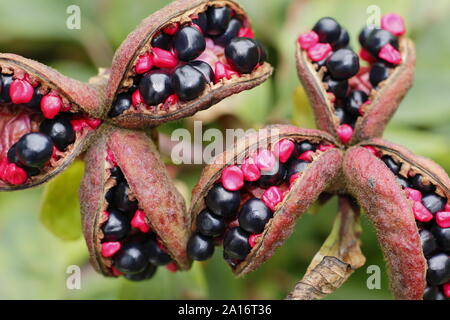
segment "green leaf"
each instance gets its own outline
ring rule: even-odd
[[[80,160],[75,162],[65,171],[46,185],[44,192],[43,201],[40,213],[40,220],[47,229],[62,240],[72,241],[78,239],[81,235],[81,227],[80,210],[78,198],[78,190],[84,170],[84,163]]]

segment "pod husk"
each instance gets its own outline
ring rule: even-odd
[[[190,262],[186,254],[186,245],[189,235],[190,218],[187,214],[184,200],[171,181],[162,162],[149,134],[139,131],[131,131],[108,126],[88,151],[85,158],[86,167],[79,194],[81,207],[83,230],[90,255],[92,265],[98,271],[107,276],[112,275],[101,254],[101,225],[104,221],[103,212],[108,208],[105,199],[105,188],[108,183],[109,174],[107,168],[106,154],[108,149],[112,152],[128,183],[131,190],[139,202],[139,207],[145,212],[148,223],[161,240],[170,255],[182,270],[189,268]]]
[[[400,40],[400,51],[402,55],[402,63],[395,67],[394,71],[390,75],[377,90],[372,90],[369,99],[371,103],[365,107],[365,115],[359,117],[356,123],[354,133],[352,138],[348,144],[353,145],[370,138],[381,137],[384,130],[388,122],[395,112],[406,94],[412,85],[413,81],[416,57],[414,44],[410,39],[402,37]],[[323,76],[324,71],[317,72],[309,59],[305,50],[302,50],[298,42],[296,44],[296,63],[298,76],[306,91],[314,113],[317,127],[328,132],[334,136],[339,140],[336,130],[339,125],[334,113],[332,104],[321,80]]]
[[[111,118],[107,115],[124,82],[131,73],[135,59],[146,51],[153,36],[162,28],[172,22],[185,21],[193,14],[203,11],[209,6],[219,6],[228,5],[238,13],[248,19],[243,9],[235,2],[228,0],[177,0],[146,18],[127,38],[118,49],[113,59],[110,79],[106,91],[106,108],[103,115],[110,122],[116,125],[127,128],[139,128],[156,126],[160,124],[190,116],[215,104],[229,96],[254,87],[264,82],[272,73],[272,67],[266,62],[250,75],[242,75],[238,78],[233,77],[229,80],[222,80],[217,84],[207,87],[202,95],[194,100],[180,104],[177,110],[166,113],[138,113],[126,111],[117,117]]]
[[[315,159],[296,181],[294,186],[274,213],[273,218],[267,223],[262,235],[245,259],[233,268],[233,272],[239,276],[249,273],[257,268],[274,254],[276,248],[282,245],[292,232],[297,218],[301,216],[326,188],[333,179],[340,171],[343,154],[340,149],[335,148],[325,152]],[[253,153],[264,140],[261,136],[266,136],[269,141],[276,142],[272,137],[276,136],[280,139],[289,138],[294,140],[325,141],[331,144],[335,143],[331,136],[318,130],[310,129],[302,129],[289,125],[275,125],[258,131],[258,134],[250,134],[236,143],[235,150],[227,151],[217,156],[203,171],[198,184],[194,187],[190,212],[192,216],[192,228],[195,229],[195,218],[205,206],[204,199],[207,193],[220,178],[222,170],[235,162],[239,158]]]
[[[0,66],[6,71],[13,73],[21,73],[25,72],[37,79],[47,87],[57,90],[63,99],[67,99],[71,103],[74,110],[78,112],[83,112],[93,117],[98,117],[101,113],[101,107],[103,99],[102,95],[92,86],[67,77],[47,66],[36,61],[32,60],[13,54],[5,53],[0,53]],[[25,184],[19,185],[10,185],[0,181],[0,191],[12,191],[25,189],[37,186],[48,181],[68,167],[78,155],[84,151],[89,146],[90,142],[96,135],[96,130],[92,130],[83,136],[77,138],[74,144],[70,146],[65,157],[59,160],[56,165],[46,172],[37,176],[29,178]]]

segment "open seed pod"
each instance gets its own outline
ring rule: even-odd
[[[160,158],[157,150],[149,135],[143,132],[107,127],[103,133],[87,152],[85,157],[86,169],[80,190],[80,196],[83,230],[91,258],[91,263],[97,271],[107,276],[117,276],[122,275],[131,280],[143,280],[152,277],[158,265],[166,265],[172,270],[189,268],[190,264],[186,254],[186,245],[189,235],[190,219],[186,211],[184,200],[172,183]]]
[[[277,125],[248,134],[238,140],[234,148],[219,155],[204,169],[199,182],[194,189],[191,208],[193,234],[189,241],[187,249],[188,255],[195,260],[207,260],[213,253],[215,244],[224,246],[224,257],[237,275],[243,275],[252,271],[272,256],[274,252],[292,233],[296,219],[304,213],[339,173],[343,156],[341,150],[334,147],[334,138],[318,130],[302,129],[287,125]]]
[[[367,139],[381,136],[387,123],[394,113],[405,95],[412,84],[415,64],[415,51],[413,42],[404,36],[405,31],[403,19],[395,14],[389,14],[382,17],[381,28],[370,26],[364,28],[359,35],[359,40],[361,45],[360,58],[366,61],[365,65],[360,64],[360,60],[357,54],[348,47],[349,39],[347,31],[332,18],[323,18],[318,21],[312,30],[299,36],[296,46],[296,55],[298,75],[306,91],[313,109],[318,127],[332,134],[345,144],[354,144]]]
[[[393,294],[397,299],[422,299],[441,300],[450,298],[450,204],[450,180],[444,170],[430,160],[413,154],[404,148],[379,139],[374,139],[352,148],[346,153],[343,169],[348,182],[349,189],[366,211],[376,230],[378,238],[387,261]]]
[[[205,0],[177,0],[147,18],[130,34],[117,51],[113,60],[110,80],[107,89],[107,99],[105,115],[110,122],[123,127],[132,128],[155,126],[165,122],[189,116],[212,105],[229,96],[254,87],[265,81],[272,74],[272,68],[266,61],[266,52],[262,45],[254,39],[249,19],[243,9],[237,4],[228,0],[209,1]]]
[[[66,77],[49,67],[34,61],[12,54],[0,54],[0,134],[2,138],[0,142],[0,191],[9,191],[23,189],[35,186],[47,181],[67,167],[85,148],[102,121],[91,117],[99,116],[101,112],[100,103],[101,98],[96,90],[91,86]]]

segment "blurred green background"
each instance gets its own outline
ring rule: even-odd
[[[80,235],[76,191],[82,164],[78,163],[70,171],[50,186],[54,193],[61,189],[60,201],[44,208],[44,214],[40,215],[44,188],[18,192],[0,194],[0,299],[172,299],[183,298],[232,299],[281,299],[291,290],[330,231],[336,208],[336,200],[332,201],[316,215],[307,215],[298,223],[294,234],[272,259],[255,272],[243,279],[235,279],[221,257],[221,252],[217,252],[212,260],[204,263],[195,263],[192,271],[173,274],[161,267],[153,280],[137,284],[121,279],[107,279],[95,273],[88,263],[86,246]],[[291,122],[306,127],[313,127],[310,110],[295,73],[293,52],[295,40],[299,33],[306,31],[322,16],[333,16],[352,33],[352,45],[357,49],[357,34],[368,18],[367,8],[372,5],[378,5],[382,13],[397,12],[405,17],[409,36],[417,43],[417,66],[414,86],[393,119],[385,135],[387,139],[405,145],[416,153],[430,157],[450,172],[450,35],[450,2],[446,0],[425,1],[421,0],[382,1],[340,0],[240,0],[252,19],[257,37],[266,44],[270,52],[270,61],[276,68],[274,76],[263,85],[250,91],[227,99],[212,109],[200,113],[193,118],[166,125],[160,128],[160,133],[168,135],[176,127],[192,128],[192,120],[203,120],[206,127],[228,128],[235,127],[261,127],[264,123]],[[20,54],[53,66],[66,75],[85,81],[95,74],[98,67],[109,67],[114,51],[141,20],[170,1],[164,0],[72,0],[68,1],[34,0],[0,0],[0,51]],[[371,226],[363,216],[363,251],[367,258],[366,265],[354,273],[348,282],[328,298],[335,299],[390,299],[384,263]],[[201,167],[173,168],[173,173],[181,190],[189,197],[189,190],[198,178]],[[380,290],[368,290],[366,284],[367,276],[366,269],[368,265],[379,265],[383,273]],[[81,290],[66,289],[67,267],[74,264],[82,268]],[[81,8],[81,30],[66,29],[67,7],[74,4]]]

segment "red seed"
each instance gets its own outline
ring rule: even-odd
[[[17,104],[27,103],[30,102],[33,96],[34,90],[31,84],[25,80],[15,79],[11,84],[9,90],[9,95],[11,99],[12,103]]]
[[[178,268],[175,262],[171,262],[165,266],[167,270],[169,270],[171,272],[177,272],[178,270]]]
[[[431,213],[421,202],[417,201],[416,201],[413,206],[413,210],[416,220],[417,220],[421,222],[427,222],[433,219],[433,215]]]
[[[244,27],[243,27],[239,30],[237,38],[238,37],[241,37],[254,38],[254,34],[252,30],[252,29]]]
[[[150,231],[150,228],[146,221],[144,211],[140,210],[136,210],[135,214],[131,221],[131,225],[132,227],[137,229],[144,233],[146,233]]]
[[[405,188],[405,192],[407,193],[407,198],[412,200],[414,201],[418,201],[420,202],[422,200],[422,196],[421,192],[415,189],[409,188]]]
[[[310,162],[314,160],[313,159],[314,151],[310,150],[308,151],[307,151],[303,153],[299,156],[298,157],[299,160],[302,160]]]
[[[365,146],[363,147],[374,155],[374,156],[379,157],[378,151],[372,146]]]
[[[253,158],[247,158],[244,162],[241,167],[242,173],[243,171],[244,179],[247,181],[256,181],[261,177],[261,173],[259,168],[258,167],[255,163]]]
[[[177,104],[179,100],[177,95],[175,94],[173,94],[168,97],[167,98],[164,103],[164,105],[169,106],[175,105]]]
[[[381,49],[378,55],[379,57],[380,58],[392,64],[396,65],[401,63],[402,61],[402,57],[400,52],[396,49],[389,43],[388,43]]]
[[[308,49],[308,56],[311,60],[315,62],[320,61],[324,59],[331,53],[332,49],[331,45],[327,43],[317,43]]]
[[[142,95],[141,95],[139,90],[138,89],[134,91],[132,95],[132,105],[136,107],[138,105],[144,102],[143,101]]]
[[[80,132],[85,128],[89,127],[89,126],[84,120],[78,119],[72,119],[71,122],[73,128],[75,132]]]
[[[138,74],[142,74],[148,71],[153,67],[153,63],[152,58],[150,54],[146,53],[146,54],[140,56],[136,64],[135,69],[136,73]]]
[[[449,212],[450,212],[450,204],[447,203],[444,208],[444,211]]]
[[[15,164],[14,163],[10,163],[5,167],[4,176],[4,180],[13,185],[20,185],[25,183],[28,178],[27,174],[24,169],[23,169],[19,167]]]
[[[297,173],[293,174],[290,178],[290,189],[292,186],[295,182],[300,176],[300,173]]]
[[[101,252],[103,257],[111,257],[120,250],[121,246],[121,243],[119,242],[104,242],[106,243],[102,243],[102,247]]]
[[[41,110],[45,118],[52,119],[60,112],[62,105],[62,101],[60,97],[58,95],[50,93],[50,94],[45,95],[41,100],[40,104]]]
[[[101,123],[101,121],[100,119],[90,118],[85,118],[84,121],[88,124],[90,128],[95,129],[99,127]]]
[[[227,65],[221,62],[217,62],[215,65],[215,83],[219,82],[220,80],[224,78],[229,80],[233,76],[235,75],[240,76],[238,75],[240,74],[233,70]]]
[[[265,191],[262,196],[261,199],[272,211],[275,211],[276,206],[283,200],[283,193],[279,187],[273,186],[272,186]]]
[[[222,171],[221,181],[223,186],[226,190],[233,191],[239,190],[244,184],[244,176],[242,171],[238,166],[234,165],[233,165],[226,168]]]
[[[299,36],[298,39],[298,43],[299,43],[301,48],[305,50],[309,49],[310,48],[319,42],[319,36],[314,31],[310,31]]]
[[[109,212],[105,211],[103,213],[104,219],[105,221],[109,219]]]
[[[436,213],[436,221],[438,225],[442,228],[450,228],[450,212],[444,211]]]
[[[173,23],[163,28],[163,32],[169,35],[175,35],[177,32],[179,28],[180,24],[177,22],[175,23]]]
[[[445,283],[442,288],[443,290],[443,292],[446,297],[450,297],[450,282],[446,283]]]
[[[255,154],[255,158],[254,159],[256,164],[260,170],[267,171],[271,171],[274,167],[276,163],[276,160],[275,155],[271,151],[266,149],[262,149]]]
[[[404,35],[406,31],[405,24],[403,18],[399,15],[394,13],[390,13],[382,16],[381,21],[381,28],[386,30],[390,32],[395,36],[400,36]]]
[[[112,268],[111,266],[111,271],[113,276],[117,277],[123,275],[123,273],[118,270],[113,266]]]
[[[177,58],[172,52],[164,50],[156,47],[152,49],[153,55],[152,59],[155,66],[159,68],[170,68],[168,69],[174,68],[177,66],[178,62]]]
[[[368,51],[363,48],[361,48],[359,52],[359,54],[360,58],[370,63],[372,63],[376,62],[376,60]]]
[[[253,248],[255,246],[258,239],[261,235],[262,234],[251,234],[249,237],[249,238],[248,242],[251,248]]]
[[[280,161],[281,163],[285,163],[290,157],[295,147],[293,142],[287,139],[283,139],[278,141],[274,144],[273,151],[275,155]]]
[[[353,128],[349,125],[345,124],[341,124],[337,129],[337,132],[338,136],[342,142],[346,144],[347,143],[350,141],[353,135]]]
[[[318,150],[323,152],[327,151],[331,149],[333,149],[336,147],[333,145],[324,145],[322,144],[318,146]]]

